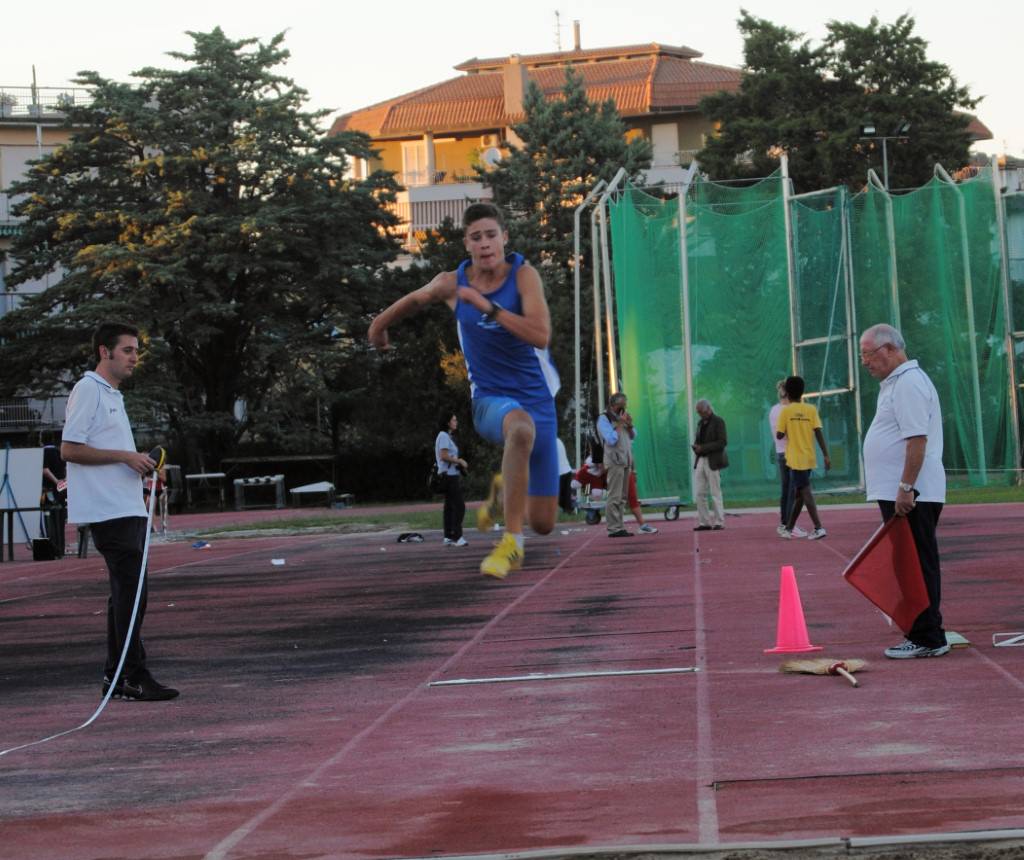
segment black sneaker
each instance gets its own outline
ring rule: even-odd
[[[120,686],[122,698],[126,700],[143,701],[164,701],[176,698],[179,694],[178,690],[160,684],[147,672],[135,680],[123,680]]]
[[[101,696],[106,696],[112,682],[108,675],[104,675],[101,690]],[[111,698],[116,699],[122,698],[123,692],[123,687],[122,683],[118,683],[115,687],[114,691],[111,696]]]

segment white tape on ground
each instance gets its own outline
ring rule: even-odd
[[[112,680],[120,677],[133,631],[135,626],[145,580],[156,493],[151,493],[147,515],[145,541],[138,585],[129,626],[118,664]],[[72,728],[31,742],[0,750],[0,757],[17,751],[36,746],[79,731],[91,725],[101,714],[115,691],[116,685],[112,682],[95,711],[84,723]],[[157,475],[155,471],[152,476],[155,483]]]

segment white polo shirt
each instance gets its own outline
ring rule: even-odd
[[[141,476],[125,464],[84,465],[68,462],[67,467],[68,497],[68,520],[80,524],[100,522],[123,517],[147,517],[147,511],[143,501]],[[136,447],[121,393],[95,372],[89,370],[74,387],[69,397],[62,440],[66,442],[82,443],[98,449],[135,451]]]
[[[946,479],[942,462],[943,436],[939,397],[934,385],[915,360],[908,360],[893,370],[881,383],[875,415],[864,440],[864,457],[867,500],[895,501],[905,462],[907,438],[926,435],[927,441],[924,463],[914,484],[919,493],[918,501],[945,503]]]

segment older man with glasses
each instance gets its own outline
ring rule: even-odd
[[[949,651],[940,613],[941,575],[936,529],[945,500],[946,480],[942,462],[943,438],[939,397],[933,384],[916,360],[908,359],[904,340],[899,331],[887,324],[877,324],[866,330],[860,339],[860,360],[867,371],[881,382],[876,412],[864,441],[864,459],[868,501],[877,500],[884,522],[895,516],[907,517],[916,547],[930,604],[917,618],[901,644],[885,649],[885,656],[894,659],[942,656]]]

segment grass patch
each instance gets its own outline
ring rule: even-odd
[[[344,532],[370,531],[393,528],[409,531],[424,531],[442,528],[441,511],[431,510],[380,512],[363,516],[356,510],[344,516],[323,514],[246,523],[224,524],[196,533],[204,538],[241,532],[260,533],[278,530],[298,531],[313,530]],[[947,504],[978,504],[1008,502],[1024,502],[1024,486],[988,486],[984,487],[952,487],[947,490]],[[819,506],[865,503],[864,493],[815,494]],[[760,507],[774,509],[778,504],[778,497],[746,499],[731,499],[726,494],[727,507]],[[584,522],[583,514],[559,514],[559,523],[579,524]],[[663,507],[645,508],[645,515],[652,519],[661,519]],[[469,510],[465,521],[466,531],[475,530],[474,513]],[[693,505],[682,504],[682,511],[693,510]]]

